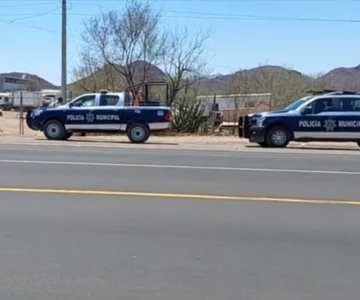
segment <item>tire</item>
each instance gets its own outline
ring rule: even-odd
[[[258,144],[259,146],[264,148],[268,147],[268,146],[267,142],[259,142]]]
[[[266,143],[270,146],[268,147],[279,148],[283,148],[287,146],[289,144],[290,140],[290,135],[289,131],[285,128],[281,126],[276,126],[271,128],[270,128],[266,136]]]
[[[67,139],[67,136],[68,134],[65,129],[64,125],[60,122],[56,120],[50,120],[46,122],[43,128],[43,130],[45,137],[49,140],[63,140]]]
[[[150,132],[149,127],[142,123],[133,123],[128,125],[127,132],[128,137],[131,143],[145,143],[148,139],[150,135]]]
[[[357,144],[360,148],[360,142],[357,142]]]

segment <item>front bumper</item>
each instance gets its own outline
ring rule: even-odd
[[[250,142],[261,143],[265,142],[265,132],[264,128],[249,128],[249,137],[248,137]]]
[[[263,128],[255,127],[252,123],[251,125],[251,120],[249,116],[239,117],[238,133],[240,138],[244,138],[249,139],[250,142],[253,142],[260,143],[265,141],[265,129]]]
[[[32,115],[32,110],[31,110],[27,112],[26,119],[27,126],[31,129],[36,131],[41,130],[42,127],[40,122],[34,118],[33,113]]]
[[[238,133],[240,138],[249,138],[249,133],[250,121],[248,116],[242,116],[239,118],[238,125]]]

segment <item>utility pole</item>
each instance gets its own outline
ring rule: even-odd
[[[61,91],[63,102],[66,102],[67,98],[67,31],[66,33],[67,26],[67,2],[66,0],[62,0],[62,40],[61,61],[61,66],[62,64],[61,71],[62,75],[61,76]]]

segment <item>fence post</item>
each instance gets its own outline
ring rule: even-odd
[[[211,106],[211,110],[210,114],[211,118],[211,133],[214,134],[215,130],[216,115],[215,112],[217,111],[216,106],[217,102],[216,104],[216,100],[217,96],[216,93],[214,93],[213,98],[213,102]]]
[[[23,116],[23,93],[21,90],[20,95],[20,108],[19,125],[19,134],[20,136],[24,135],[24,128],[23,119],[24,121]]]

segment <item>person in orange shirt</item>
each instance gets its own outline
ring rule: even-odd
[[[133,102],[133,106],[140,106],[140,101],[141,101],[143,97],[142,97],[143,95],[142,91],[138,91],[136,94],[136,95]]]

